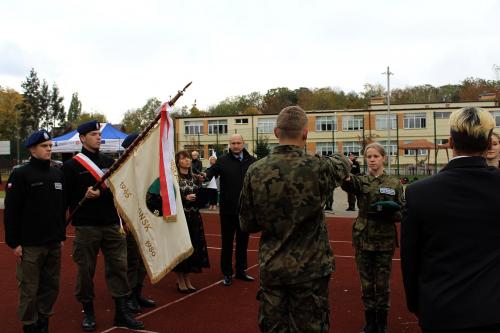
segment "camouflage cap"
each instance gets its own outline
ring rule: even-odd
[[[335,153],[330,158],[332,161],[335,169],[338,171],[337,174],[338,175],[336,180],[341,182],[342,181],[346,178],[347,178],[351,170],[351,164],[349,160],[343,154]]]

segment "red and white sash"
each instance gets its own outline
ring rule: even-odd
[[[79,153],[73,157],[76,161],[80,163],[85,169],[89,171],[94,178],[98,181],[101,179],[104,174],[104,172],[89,158],[84,154],[83,153]],[[103,189],[106,189],[107,187],[106,181],[101,184]]]
[[[167,103],[163,104],[161,109],[160,132],[160,143],[159,147],[160,151],[160,192],[162,199],[162,206],[163,216],[166,217],[176,215],[176,204],[174,184],[174,178],[172,168],[175,168],[174,153],[174,129],[172,120],[169,113],[172,109]]]

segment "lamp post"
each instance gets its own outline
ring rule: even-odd
[[[382,73],[383,74],[387,76],[387,149],[388,173],[390,176],[391,172],[391,150],[390,139],[391,132],[390,105],[390,75],[392,75],[395,73],[390,72],[390,69],[388,65],[387,68],[386,72]]]

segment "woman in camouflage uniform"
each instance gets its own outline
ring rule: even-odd
[[[377,143],[373,143],[366,146],[364,155],[368,164],[368,175],[352,175],[343,183],[342,187],[346,192],[355,194],[358,202],[359,214],[353,225],[353,245],[355,249],[355,259],[361,282],[362,290],[362,297],[365,309],[366,324],[361,333],[387,332],[387,315],[389,308],[390,279],[392,264],[392,259],[397,243],[397,231],[395,223],[401,220],[400,208],[402,203],[403,189],[398,179],[387,175],[384,171],[384,162],[386,158],[386,153],[383,147]]]

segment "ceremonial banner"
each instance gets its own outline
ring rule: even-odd
[[[179,263],[191,255],[193,251],[183,208],[177,180],[177,174],[173,152],[173,127],[161,129],[161,125],[168,126],[172,124],[170,119],[170,124],[166,122],[159,122],[149,131],[144,139],[135,146],[126,159],[109,178],[109,186],[113,193],[116,207],[137,241],[143,260],[152,283],[156,283]],[[148,208],[147,198],[160,196],[160,166],[161,162],[165,167],[163,169],[168,196],[168,200],[160,199],[164,202],[156,209]],[[169,135],[160,145],[161,135],[165,131],[170,131]],[[165,205],[166,200],[170,211],[165,211],[165,217],[162,210]],[[159,155],[159,146],[163,146],[162,151]],[[163,112],[167,112],[166,108],[162,108]]]

